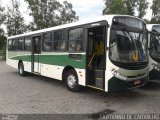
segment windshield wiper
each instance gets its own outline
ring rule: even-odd
[[[128,30],[125,28],[124,27],[122,32],[127,36],[128,36],[128,37],[132,44],[134,44],[134,41]],[[126,33],[127,31],[128,35]]]

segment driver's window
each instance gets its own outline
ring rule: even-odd
[[[110,52],[109,50],[110,53],[109,52],[110,56],[113,60],[114,59],[118,59],[118,52],[117,54],[118,50],[117,52],[116,39],[116,30],[114,29],[112,29],[110,33],[110,47],[109,45],[110,49]]]
[[[113,30],[111,30],[110,37],[110,46],[111,48],[114,44],[115,46],[116,40],[116,32],[113,28]]]

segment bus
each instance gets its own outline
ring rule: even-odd
[[[148,40],[149,56],[149,78],[152,79],[160,78],[160,74],[159,76],[160,70],[160,24],[147,24],[147,28],[149,32],[148,36]]]
[[[149,63],[147,47],[147,34],[146,23],[142,20],[138,18],[132,16],[124,15],[107,15],[98,17],[67,24],[49,28],[27,33],[10,37],[8,37],[7,64],[17,69],[22,77],[26,72],[33,73],[51,78],[65,82],[67,88],[71,91],[76,92],[80,90],[84,86],[86,86],[104,91],[106,92],[111,91],[116,91],[127,90],[133,88],[139,87],[147,83],[148,79],[148,63]]]

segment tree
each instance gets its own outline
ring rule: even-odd
[[[73,22],[79,19],[79,18],[80,17],[76,16],[76,12],[71,9],[73,8],[71,3],[69,3],[66,1],[64,1],[63,3],[63,7],[62,5],[60,11],[60,16],[58,17],[59,23],[58,22],[59,25],[67,23]]]
[[[3,56],[5,59],[5,54],[6,52],[5,53],[6,49],[6,39],[7,41],[4,30],[1,28],[0,29],[0,53],[1,51]],[[5,11],[4,6],[3,8],[0,4],[0,27],[2,23],[3,24],[5,20],[6,17],[5,16],[4,9]],[[1,0],[0,2],[1,4]]]
[[[149,3],[148,4],[147,0],[136,0],[136,6],[138,13],[138,17],[142,19],[146,14],[146,11],[148,7]]]
[[[148,8],[148,4],[150,4],[146,1],[148,0],[104,0],[105,2],[106,7],[105,8],[103,11],[103,14],[125,14],[134,16],[135,14],[135,12],[136,8],[138,12],[138,17],[141,18],[143,18],[145,16],[147,8]]]
[[[75,11],[72,10],[72,4],[71,4],[66,1],[62,4],[55,0],[27,0],[25,1],[29,4],[29,8],[31,11],[30,16],[34,17],[33,18],[33,22],[30,23],[29,28],[31,30],[36,30],[51,27],[66,23],[72,22],[77,20],[79,18],[76,15]]]
[[[26,32],[27,28],[24,22],[24,18],[23,18],[19,9],[20,3],[16,0],[11,0],[12,6],[8,7],[7,10],[6,21],[5,23],[7,27],[7,32],[8,36],[14,35],[21,34],[25,32]]]
[[[134,16],[135,14],[136,0],[124,0],[124,3],[126,7],[127,13],[129,15],[130,15]]]
[[[5,8],[0,5],[0,27],[1,25],[5,20],[5,16],[4,12]],[[1,0],[0,2],[1,4]]]
[[[103,14],[123,14],[132,15],[132,17],[135,13],[136,0],[105,0],[105,3],[106,7],[103,11]]]
[[[106,7],[103,11],[103,14],[127,14],[128,13],[125,5],[123,0],[105,0],[105,3]]]
[[[6,53],[6,46],[7,36],[6,38],[4,30],[0,28],[0,52],[2,52],[2,55],[5,59]]]
[[[6,42],[4,41],[5,39],[4,40],[5,35],[4,30],[0,28],[0,51],[2,51],[4,47]]]
[[[159,0],[153,0],[153,3],[151,7],[152,11],[152,16],[151,23],[156,24],[156,23],[160,23],[160,4]]]

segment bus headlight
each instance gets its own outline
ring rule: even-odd
[[[113,68],[112,67],[111,71],[114,76],[119,79],[123,80],[127,80],[127,77],[122,75],[119,73],[118,72],[118,71]]]
[[[157,65],[153,64],[151,65],[153,65],[153,69],[158,70],[156,71],[160,71],[160,69]]]

